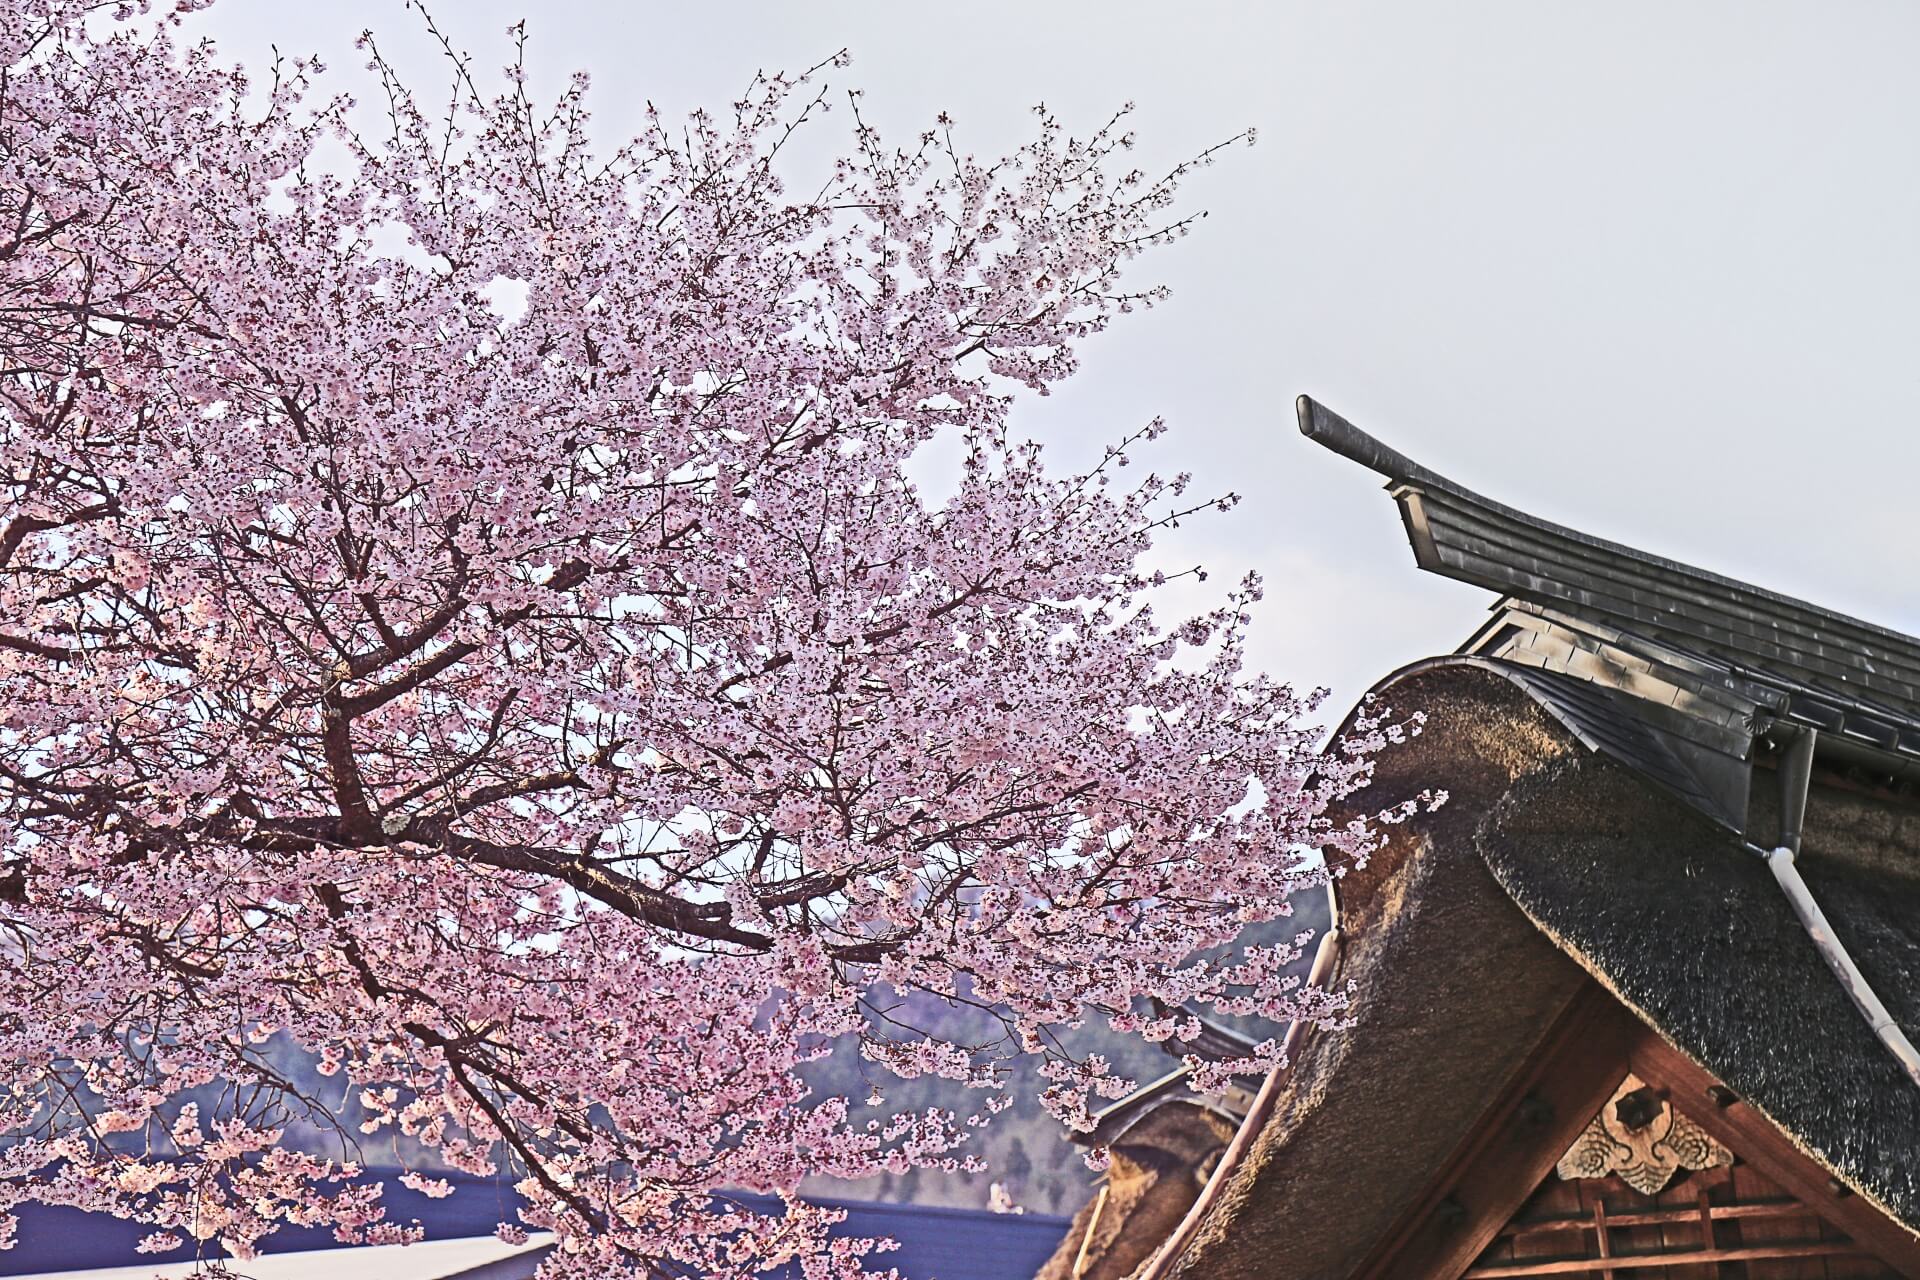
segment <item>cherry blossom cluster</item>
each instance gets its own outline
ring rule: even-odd
[[[449,48],[454,95],[422,99],[366,38],[377,103],[325,96],[319,64],[288,60],[251,79],[187,37],[180,14],[74,0],[0,0],[0,1212],[30,1201],[103,1211],[152,1226],[146,1249],[254,1252],[282,1225],[330,1225],[343,1240],[406,1240],[361,1171],[403,1163],[408,1186],[442,1195],[437,1169],[510,1176],[531,1205],[501,1233],[554,1232],[548,1278],[682,1271],[741,1277],[796,1258],[812,1280],[883,1266],[873,1243],[828,1239],[835,1215],[791,1198],[800,1179],[965,1163],[965,1135],[997,1108],[1008,1055],[1045,1054],[1053,1108],[1071,1122],[1128,1085],[1060,1037],[1089,1018],[1137,1031],[1148,1003],[1333,1021],[1340,1003],[1284,976],[1297,946],[1230,950],[1243,928],[1288,914],[1288,895],[1373,849],[1379,824],[1326,817],[1367,777],[1370,744],[1318,755],[1308,696],[1245,669],[1253,579],[1195,618],[1156,614],[1155,531],[1229,499],[1187,499],[1184,476],[1114,477],[1162,428],[1141,427],[1085,472],[1057,474],[1006,426],[1011,403],[1069,377],[1084,340],[1161,293],[1123,281],[1138,254],[1187,230],[1175,193],[1190,164],[1154,178],[1127,166],[1127,113],[1080,139],[1042,110],[1032,142],[993,162],[966,153],[946,119],[904,147],[885,143],[825,77],[765,75],[725,111],[648,125],[611,155],[590,147],[585,80],[536,103],[518,63],[489,85]],[[863,1053],[878,1080],[934,1074],[979,1087],[979,1114],[911,1113],[809,1095],[798,1069],[829,1052]],[[951,1044],[892,1017],[898,993],[929,993],[995,1010],[1000,1042]],[[783,146],[837,108],[852,139],[820,184],[788,190]],[[965,445],[952,495],[923,495],[909,464],[938,435]],[[334,1091],[304,1089],[278,1064],[310,1054]],[[296,1123],[336,1135],[332,1151],[295,1151],[282,1137]],[[728,1188],[787,1195],[783,1216],[739,1208]]]

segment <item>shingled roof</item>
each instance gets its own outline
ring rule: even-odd
[[[1590,747],[1607,751],[1678,794],[1729,830],[1745,833],[1751,763],[1783,723],[1819,730],[1823,755],[1902,783],[1920,776],[1920,640],[1770,591],[1559,526],[1483,497],[1411,461],[1304,395],[1298,404],[1301,430],[1308,438],[1387,477],[1420,568],[1502,593],[1501,609],[1460,651],[1547,673],[1543,678],[1518,677]]]

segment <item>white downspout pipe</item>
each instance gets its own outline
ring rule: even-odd
[[[1766,862],[1824,962],[1832,970],[1846,994],[1877,1037],[1895,1057],[1911,1080],[1920,1087],[1920,1054],[1867,981],[1836,934],[1797,869],[1796,862],[1802,838],[1817,732],[1810,728],[1798,728],[1780,765],[1781,803],[1778,846],[1770,850],[1748,845]]]
[[[1920,1052],[1906,1035],[1869,984],[1837,937],[1797,869],[1794,850],[1784,845],[1767,853],[1764,858],[1818,951],[1878,1039],[1888,1048],[1916,1085],[1920,1085]]]

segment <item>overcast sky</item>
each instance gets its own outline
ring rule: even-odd
[[[1166,162],[1253,124],[1261,142],[1197,176],[1188,195],[1212,215],[1195,235],[1142,264],[1176,296],[1097,340],[1074,384],[1019,419],[1068,461],[1158,413],[1174,425],[1152,464],[1246,496],[1238,511],[1180,530],[1168,563],[1206,562],[1217,585],[1257,567],[1270,585],[1254,648],[1261,665],[1302,685],[1333,684],[1332,716],[1393,666],[1454,647],[1480,621],[1485,593],[1418,573],[1378,479],[1298,437],[1291,402],[1305,391],[1442,475],[1540,516],[1910,631],[1920,631],[1913,490],[1920,463],[1920,185],[1912,123],[1920,118],[1920,7],[1890,3],[1198,3],[645,3],[593,0],[440,0],[435,17],[485,67],[507,61],[506,25],[528,17],[541,87],[580,67],[594,75],[598,130],[623,138],[647,97],[669,110],[731,101],[757,67],[803,67],[845,46],[856,61],[836,82],[865,89],[867,118],[902,138],[948,110],[971,149],[992,154],[1023,141],[1035,101],[1088,128],[1132,98],[1146,158]],[[253,65],[273,42],[357,74],[351,39],[366,26],[438,86],[418,18],[395,0],[224,0],[196,26]]]

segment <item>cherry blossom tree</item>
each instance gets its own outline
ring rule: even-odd
[[[964,1135],[996,1108],[1009,1054],[1044,1054],[1051,1107],[1070,1122],[1126,1084],[1060,1038],[1087,1018],[1166,1039],[1194,1004],[1277,1018],[1337,1018],[1336,996],[1298,990],[1282,971],[1295,945],[1221,949],[1319,875],[1298,853],[1364,857],[1379,827],[1329,822],[1389,725],[1319,756],[1307,698],[1242,666],[1253,579],[1197,617],[1163,621],[1148,549],[1157,529],[1231,499],[1184,500],[1184,478],[1115,479],[1161,426],[1139,426],[1083,473],[1055,474],[1007,429],[1010,404],[1069,377],[1083,341],[1161,294],[1122,282],[1137,254],[1187,231],[1171,174],[1129,172],[1125,113],[1078,140],[1042,110],[1032,142],[991,164],[963,151],[948,123],[889,147],[824,77],[765,75],[724,112],[660,120],[611,155],[590,149],[585,80],[537,104],[517,63],[492,87],[447,46],[452,93],[418,97],[367,37],[375,102],[323,96],[321,66],[292,60],[251,81],[183,34],[181,16],[77,0],[0,0],[0,1133],[0,1206],[68,1204],[152,1225],[154,1252],[219,1246],[244,1259],[281,1224],[330,1225],[344,1240],[406,1240],[361,1168],[412,1161],[408,1184],[437,1193],[441,1168],[511,1176],[530,1203],[501,1233],[555,1232],[547,1276],[746,1275],[797,1257],[810,1277],[855,1274],[883,1260],[825,1234],[834,1216],[791,1199],[784,1216],[752,1214],[723,1193],[965,1160]],[[979,1087],[976,1115],[894,1114],[876,1099],[809,1098],[798,1068],[830,1051],[864,1054],[877,1080],[935,1074]],[[993,1009],[1006,1034],[993,1044],[945,1043],[891,1017],[900,993],[931,993]],[[851,140],[816,188],[783,186],[784,143],[838,106]],[[938,436],[964,445],[953,493],[932,501],[910,479],[915,456]],[[276,1066],[290,1045],[341,1087],[321,1096]],[[338,1130],[331,1153],[281,1140],[296,1121]]]

